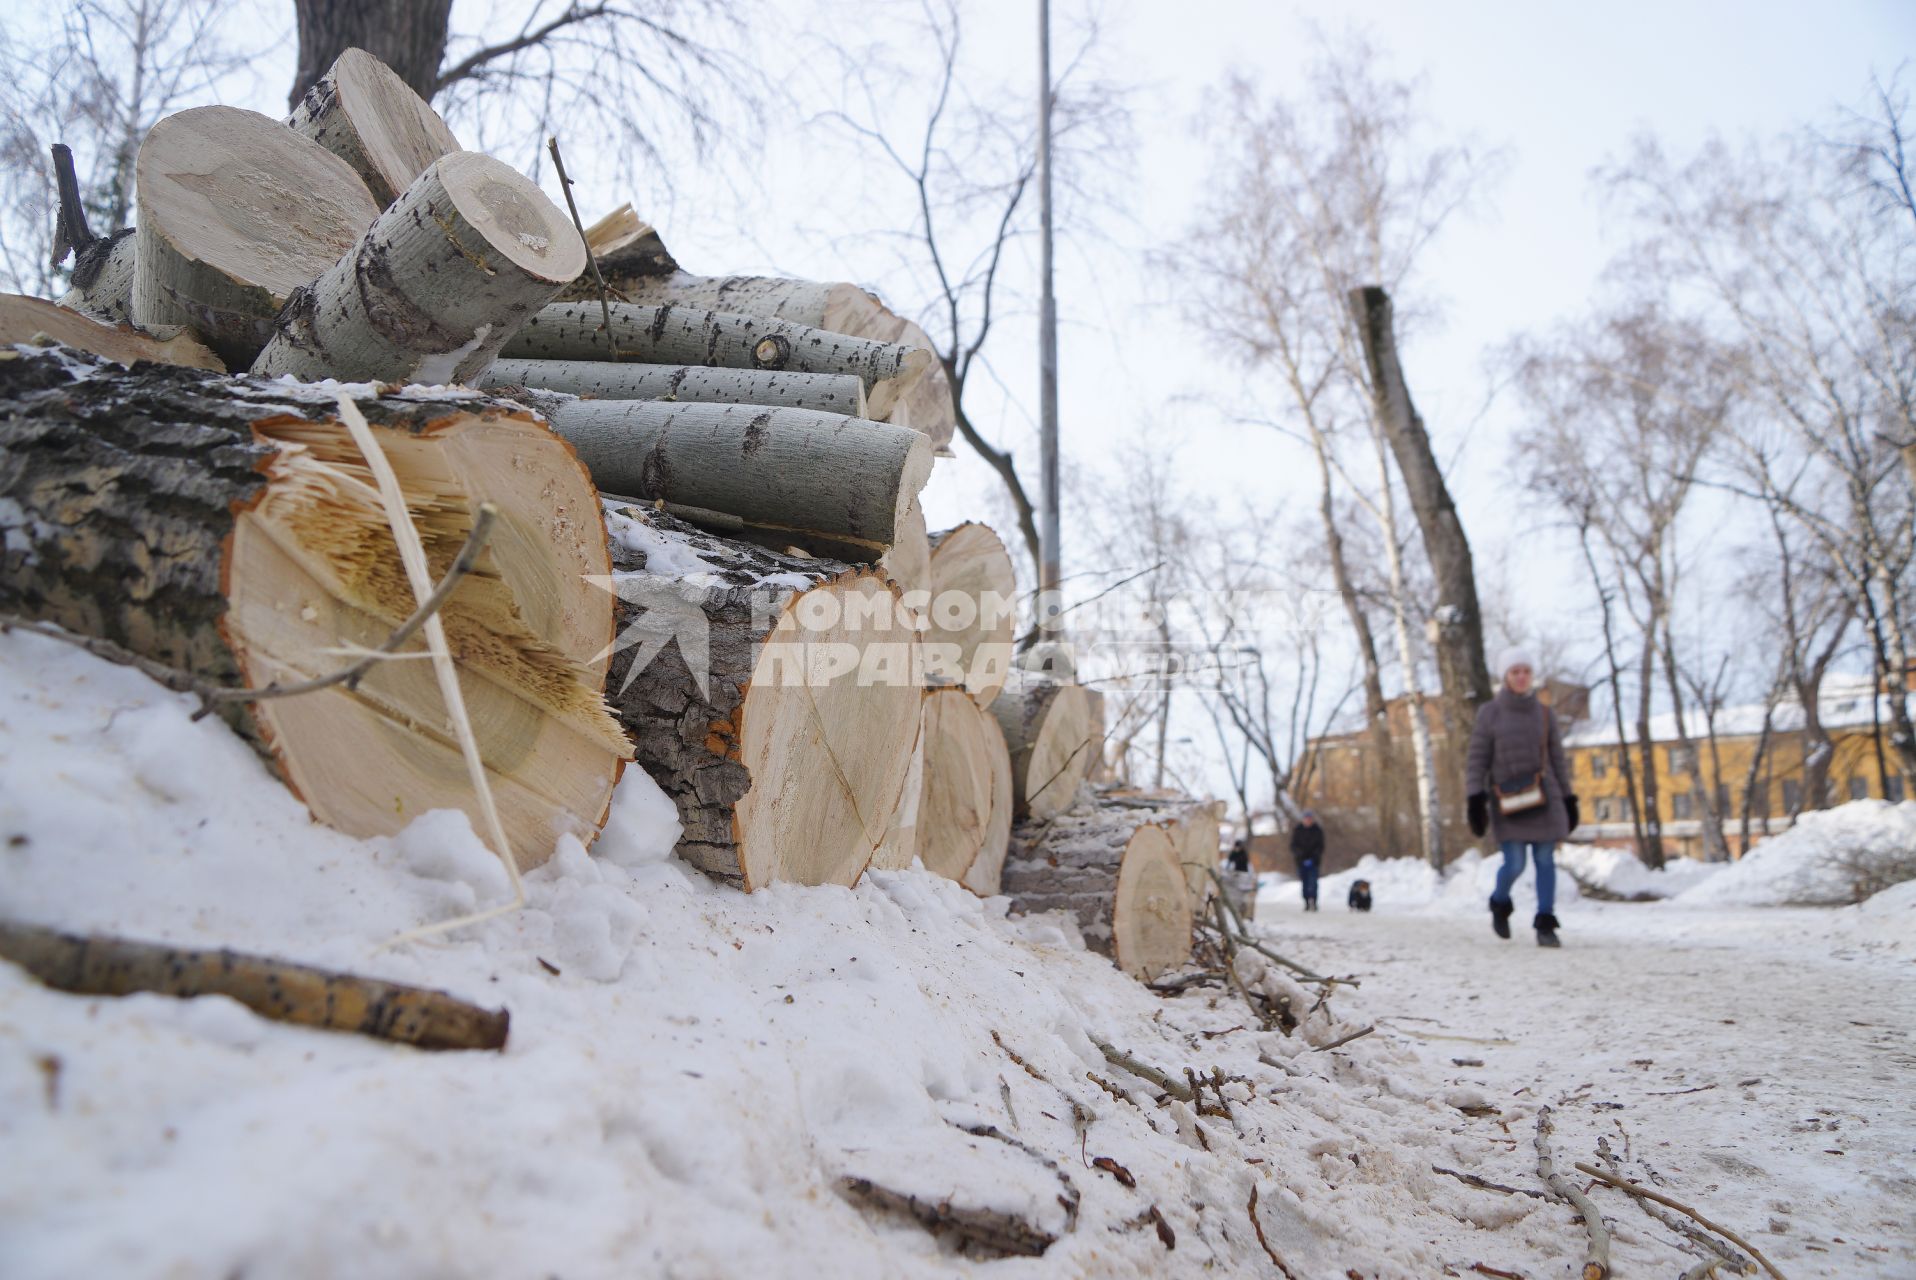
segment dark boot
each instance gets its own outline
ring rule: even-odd
[[[1537,934],[1538,945],[1545,947],[1559,947],[1560,943],[1557,933],[1559,922],[1553,914],[1540,913],[1535,917],[1534,924]]]
[[[1509,921],[1514,909],[1514,904],[1507,900],[1498,900],[1493,898],[1490,902],[1493,930],[1499,938],[1508,940],[1511,936]]]

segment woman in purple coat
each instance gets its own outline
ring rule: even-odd
[[[1475,836],[1493,828],[1504,858],[1490,902],[1494,932],[1508,940],[1513,885],[1524,871],[1527,853],[1536,866],[1538,911],[1534,923],[1540,946],[1559,946],[1554,908],[1555,880],[1554,847],[1579,824],[1578,802],[1569,785],[1570,771],[1556,718],[1533,693],[1534,665],[1527,651],[1513,646],[1498,656],[1503,688],[1478,713],[1468,747],[1466,787],[1469,825]]]

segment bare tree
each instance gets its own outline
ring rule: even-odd
[[[908,233],[888,237],[919,296],[903,300],[931,338],[952,389],[958,433],[996,475],[1008,500],[1035,574],[1040,558],[1035,508],[1010,445],[997,441],[977,412],[979,383],[993,379],[988,354],[1006,313],[1020,302],[1008,256],[1034,228],[1031,194],[1037,163],[1035,106],[1022,91],[1008,98],[966,44],[963,16],[955,0],[923,0],[912,38],[894,43],[931,52],[932,65],[904,64],[878,46],[838,50],[837,64],[847,90],[844,104],[821,116],[889,166],[912,201],[914,222]],[[1070,48],[1052,85],[1052,167],[1060,231],[1083,233],[1111,198],[1105,184],[1121,170],[1134,145],[1125,88],[1095,70],[1103,32],[1092,20],[1064,42]]]
[[[1186,301],[1187,318],[1223,349],[1276,376],[1285,402],[1282,418],[1266,418],[1308,444],[1320,470],[1320,506],[1340,596],[1359,643],[1374,756],[1386,770],[1391,755],[1379,660],[1363,608],[1343,561],[1330,473],[1351,482],[1340,451],[1358,423],[1366,428],[1359,438],[1377,458],[1376,480],[1350,485],[1350,492],[1379,525],[1388,565],[1389,607],[1410,714],[1422,853],[1437,866],[1443,859],[1431,745],[1421,702],[1422,634],[1410,620],[1429,611],[1411,597],[1390,466],[1388,437],[1375,407],[1392,401],[1391,389],[1378,386],[1346,301],[1354,288],[1377,285],[1399,299],[1417,296],[1410,284],[1418,256],[1486,178],[1486,164],[1462,147],[1424,145],[1417,85],[1388,79],[1368,45],[1353,42],[1323,53],[1300,100],[1266,99],[1248,80],[1234,80],[1220,97],[1227,143],[1202,216],[1169,263],[1202,283]],[[1409,306],[1398,315],[1399,326],[1413,333],[1428,307]]]

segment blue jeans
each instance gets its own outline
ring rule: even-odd
[[[1555,886],[1554,842],[1504,841],[1500,845],[1504,863],[1497,873],[1493,902],[1511,902],[1511,889],[1524,872],[1526,848],[1534,858],[1537,874],[1537,906],[1539,914],[1553,914]]]
[[[1299,863],[1298,867],[1303,897],[1306,902],[1316,901],[1318,895],[1318,877],[1319,863],[1312,860]]]

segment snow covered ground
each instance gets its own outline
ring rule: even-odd
[[[240,741],[138,675],[34,636],[0,637],[0,915],[194,946],[229,945],[441,988],[513,1014],[505,1052],[432,1054],[265,1022],[225,999],[88,999],[54,993],[0,965],[0,1276],[841,1276],[1472,1275],[1476,1264],[1535,1278],[1572,1274],[1583,1243],[1568,1208],[1534,1198],[1534,1107],[1556,1106],[1559,1160],[1588,1159],[1605,1136],[1630,1170],[1746,1234],[1790,1276],[1907,1277],[1916,1247],[1916,927],[1907,885],[1856,909],[1807,911],[1562,901],[1564,951],[1496,941],[1481,920],[1486,867],[1470,864],[1445,884],[1401,864],[1376,873],[1379,911],[1353,917],[1329,884],[1322,914],[1303,916],[1277,885],[1259,913],[1275,948],[1306,963],[1363,977],[1287,1035],[1258,1030],[1243,1004],[1210,988],[1163,1000],[1121,977],[1049,919],[1021,921],[922,871],[869,874],[856,889],[729,891],[670,859],[676,823],[658,791],[631,769],[592,857],[571,843],[528,879],[527,909],[441,938],[382,947],[399,932],[502,900],[506,882],[460,816],[427,815],[393,840],[353,840],[314,825]],[[980,1262],[840,1192],[848,1176],[960,1208],[999,1210],[1059,1238],[1041,1258]],[[1621,1275],[1671,1275],[1694,1260],[1619,1193],[1600,1190]],[[1096,1039],[1169,1071],[1222,1069],[1229,1115],[1199,1115],[1104,1059]],[[1481,1190],[1433,1165],[1520,1189]],[[1377,1034],[1318,1051],[1368,1024]]]

